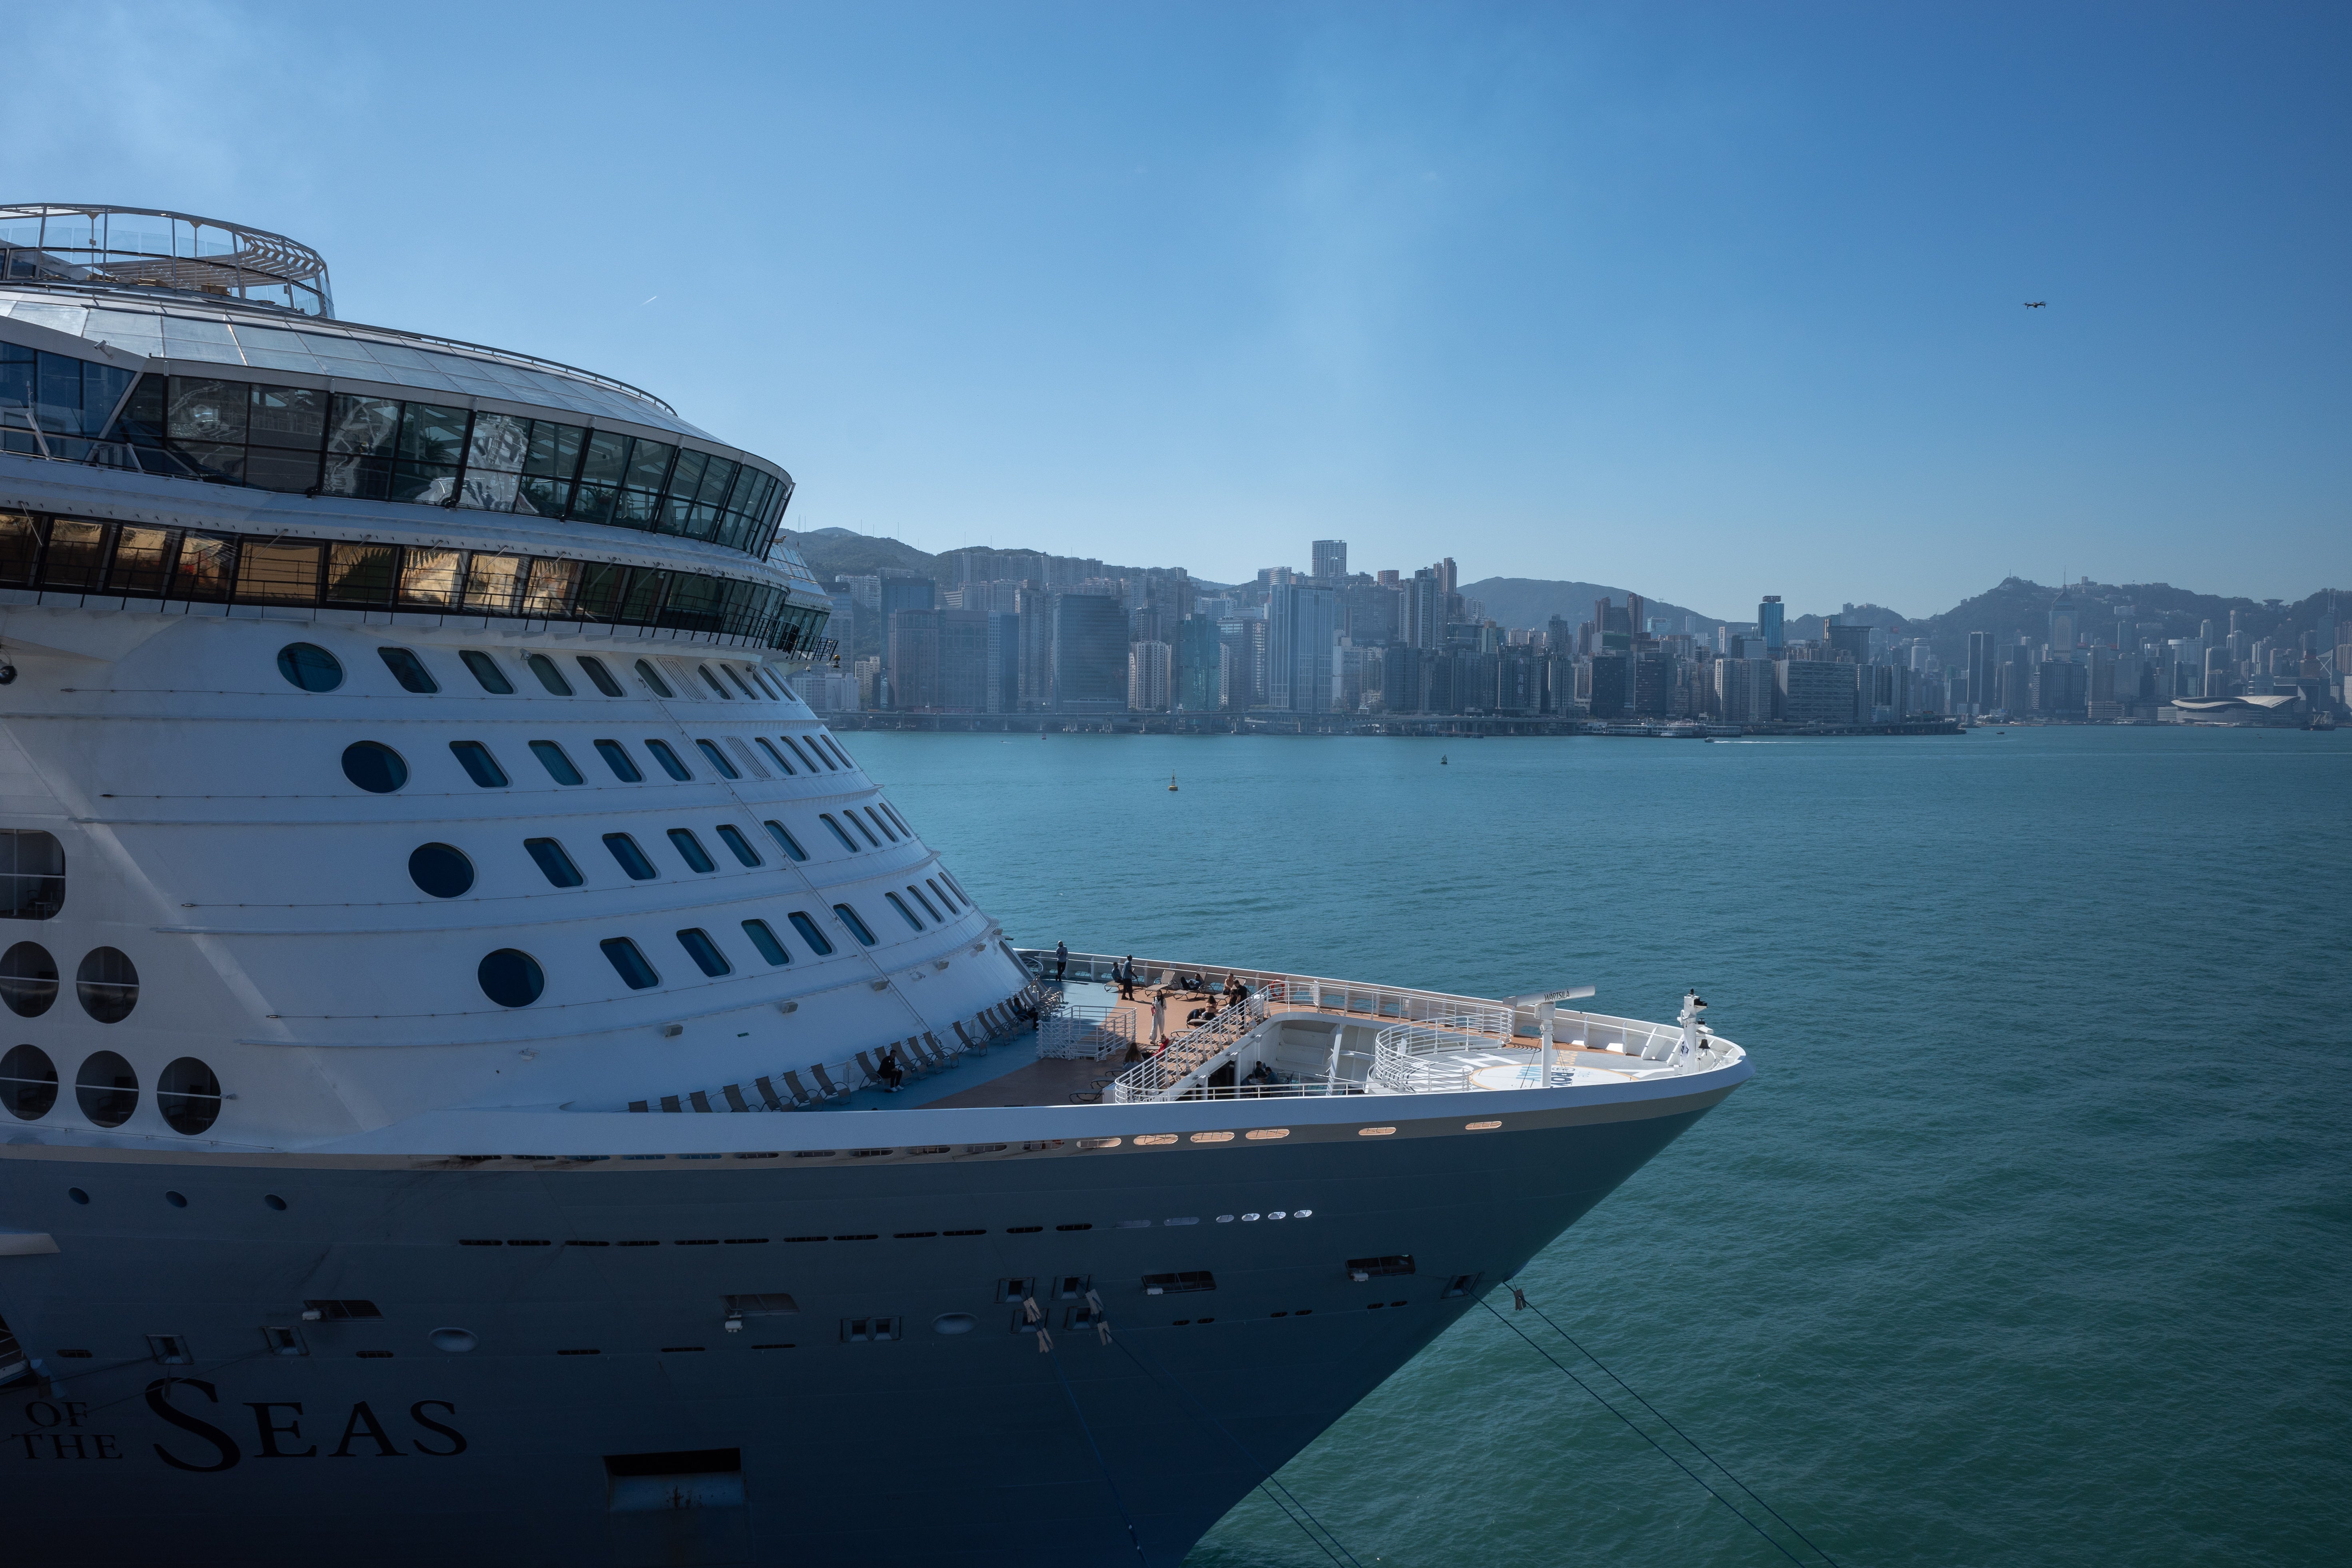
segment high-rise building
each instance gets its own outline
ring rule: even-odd
[[[1013,713],[1021,710],[1021,631],[1024,616],[1014,612],[989,611],[986,616],[982,710],[993,714]]]
[[[1843,624],[1837,617],[1831,617],[1824,628],[1824,644],[1832,658],[1842,658],[1856,665],[1864,665],[1870,662],[1871,628],[1866,626],[1850,626]]]
[[[1360,647],[1381,645],[1399,640],[1403,596],[1394,588],[1360,584],[1344,589],[1341,599],[1342,630],[1350,641]]]
[[[1800,723],[1850,724],[1855,720],[1860,667],[1846,661],[1823,659],[1784,659],[1774,663],[1779,713],[1783,721]]]
[[[1196,616],[1179,623],[1175,658],[1176,665],[1171,695],[1174,707],[1190,713],[1214,712],[1221,705],[1219,683],[1221,643],[1217,620]]]
[[[1127,708],[1131,711],[1150,712],[1165,711],[1171,705],[1172,663],[1171,644],[1156,640],[1145,640],[1129,644],[1129,656]]]
[[[1225,707],[1239,711],[1265,705],[1269,686],[1267,622],[1263,613],[1250,612],[1220,620],[1218,636],[1229,659]]]
[[[1433,650],[1444,644],[1447,612],[1446,595],[1440,573],[1433,567],[1417,570],[1411,580],[1401,584],[1402,596],[1399,639],[1411,646]]]
[[[1994,653],[1992,635],[1985,632],[1969,632],[1968,638],[1968,648],[1964,671],[1965,683],[1961,699],[1966,712],[1971,715],[1990,712],[1997,703],[1994,695]]]
[[[1267,610],[1268,681],[1267,706],[1277,710],[1296,712],[1328,712],[1330,704],[1335,595],[1331,589],[1284,584],[1270,589]]]
[[[1055,710],[1070,714],[1115,713],[1126,709],[1127,618],[1118,598],[1066,591],[1054,595],[1052,603],[1052,699]]]
[[[1348,547],[1346,542],[1336,540],[1318,540],[1311,542],[1311,576],[1328,585],[1340,586],[1348,575]]]
[[[1759,606],[1759,626],[1768,651],[1776,656],[1785,645],[1784,607],[1780,595],[1764,595]]]
[[[1724,658],[1712,662],[1716,713],[1728,723],[1767,722],[1773,717],[1776,690],[1773,662],[1765,658]]]

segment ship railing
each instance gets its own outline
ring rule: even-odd
[[[1381,1029],[1375,1038],[1370,1078],[1383,1089],[1397,1093],[1444,1093],[1465,1090],[1473,1087],[1469,1079],[1480,1054],[1493,1051],[1498,1042],[1487,1036],[1468,1034],[1428,1025],[1402,1025]]]
[[[1122,1054],[1135,1043],[1135,1015],[1131,1010],[1114,1006],[1061,1002],[1038,1020],[1038,1056],[1041,1059],[1102,1060],[1116,1053]]]
[[[1318,1078],[1283,1082],[1209,1086],[1200,1085],[1186,1089],[1175,1098],[1181,1100],[1241,1100],[1265,1099],[1316,1098],[1363,1095],[1369,1092],[1363,1085],[1345,1079],[1336,1081]]]
[[[1266,996],[1277,1010],[1305,1010],[1341,1014],[1368,1022],[1444,1022],[1472,1032],[1490,1033],[1502,1040],[1534,1031],[1532,1012],[1523,1012],[1516,1021],[1509,1006],[1493,1001],[1440,993],[1233,966],[1136,959],[1137,984],[1146,987],[1179,986],[1193,976],[1222,987],[1239,978],[1254,994]],[[1068,954],[1066,980],[1113,984],[1115,966],[1126,961],[1114,955],[1075,952]],[[1051,950],[1019,949],[1015,956],[1049,984],[1055,977],[1055,955]]]
[[[1182,1090],[1200,1086],[1196,1080],[1216,1068],[1236,1045],[1267,1016],[1268,1000],[1265,992],[1255,992],[1239,1004],[1223,1008],[1203,1023],[1170,1041],[1165,1048],[1125,1072],[1108,1086],[1105,1098],[1111,1102],[1123,1103],[1179,1098]]]

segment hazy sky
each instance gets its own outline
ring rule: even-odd
[[[2347,267],[2352,229],[2352,12],[2340,5],[1644,5],[961,4],[943,5],[32,5],[10,18],[0,197],[155,205],[277,228],[327,253],[343,316],[531,351],[635,381],[719,436],[782,461],[801,483],[789,523],[893,534],[925,548],[1014,543],[1234,579],[1342,536],[1359,570],[1456,556],[1463,574],[1593,578],[1737,617],[1769,591],[1803,611],[1867,599],[1927,615],[2015,571],[2288,597],[2352,583]]]

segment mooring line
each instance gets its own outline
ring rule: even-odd
[[[1479,1302],[1489,1313],[1557,1368],[1700,1486],[1751,1530],[1799,1568],[1804,1568],[1801,1561],[1716,1489],[1602,1395],[1482,1298]]]
[[[1120,1515],[1139,1568],[1145,1568],[1146,1559],[1134,1521],[1062,1367],[1049,1331],[1033,1297],[1024,1301],[1024,1312],[1035,1326],[1040,1349],[1046,1353],[1064,1393],[1080,1426],[1099,1472]]]

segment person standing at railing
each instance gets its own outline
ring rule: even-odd
[[[1133,955],[1129,955],[1115,966],[1115,977],[1118,983],[1120,1000],[1132,1000],[1136,975]]]
[[[1164,1047],[1167,1041],[1166,1023],[1167,993],[1164,988],[1155,995],[1150,1015],[1150,1036],[1156,1049]]]
[[[1055,965],[1054,977],[1057,984],[1063,983],[1066,976],[1068,959],[1068,950],[1066,942],[1057,940],[1055,953]]]

